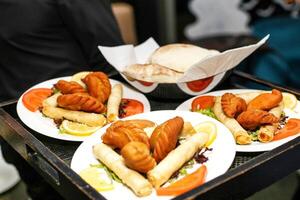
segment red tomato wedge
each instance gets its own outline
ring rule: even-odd
[[[175,182],[166,187],[163,187],[156,189],[157,195],[162,196],[175,195],[179,195],[191,190],[203,184],[205,181],[206,176],[207,172],[207,167],[204,165],[201,166],[201,167],[194,172]]]
[[[274,141],[286,138],[287,137],[292,136],[296,134],[300,133],[300,119],[292,118],[290,118],[286,124],[282,129],[278,130],[274,137],[273,136],[273,141]]]
[[[119,117],[122,118],[130,116],[136,114],[145,112],[144,111],[144,105],[140,101],[133,99],[122,98],[119,111]]]
[[[213,107],[215,102],[215,96],[202,96],[195,98],[192,102],[192,108],[191,108],[193,112],[201,109],[205,109]]]
[[[29,110],[33,112],[37,111],[42,105],[43,100],[44,100],[51,95],[53,91],[51,89],[47,88],[34,88],[36,89],[32,89],[25,93],[22,98],[23,105]]]
[[[208,78],[197,80],[189,82],[186,83],[188,88],[193,91],[195,92],[199,92],[203,90],[212,82],[213,78],[214,77],[208,77]]]

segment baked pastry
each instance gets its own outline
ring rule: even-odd
[[[150,148],[149,141],[148,137],[144,131],[144,130],[132,123],[124,121],[119,120],[119,121],[114,122],[106,131],[102,136],[103,143],[112,146],[110,147],[122,149],[127,143],[134,141],[142,142],[142,143],[146,144],[147,147]]]
[[[150,195],[152,191],[152,186],[148,180],[146,178],[136,171],[130,169],[125,165],[123,157],[121,156],[108,146],[102,143],[98,144],[93,146],[93,153],[97,159],[98,159],[106,166],[111,170],[121,179],[123,183],[133,190],[133,191],[137,196],[141,197]]]
[[[75,93],[73,94],[67,94],[58,96],[57,101],[58,106],[62,108],[65,108],[70,110],[79,111],[91,112],[96,113],[101,113],[105,112],[106,108],[102,103],[93,97],[83,93]]]
[[[83,80],[82,80],[87,86],[88,93],[92,96],[99,100],[100,102],[105,103],[107,100],[111,92],[111,85],[109,80],[106,74],[102,72],[92,72],[85,76]]]
[[[271,124],[279,122],[279,118],[273,115],[273,114],[266,111],[255,109],[257,110],[248,110],[241,113],[237,118],[237,120],[242,127],[248,130],[254,130],[258,127],[262,125]]]
[[[74,81],[70,81],[60,80],[55,84],[54,83],[54,87],[59,90],[63,94],[82,93],[86,93],[86,90],[78,83]]]
[[[242,112],[246,110],[247,109],[247,105],[244,99],[238,97],[231,93],[225,93],[221,98],[221,102],[222,108],[227,117],[233,118],[238,115]]]
[[[151,184],[156,188],[160,187],[163,183],[164,183],[177,171],[187,162],[194,156],[197,151],[203,147],[207,142],[209,137],[207,133],[195,133],[195,134],[187,138],[185,142],[184,142],[178,146],[173,150],[159,163],[151,170],[147,173],[147,177]]]
[[[255,110],[256,109],[263,110],[267,111],[279,105],[283,98],[282,93],[278,90],[274,89],[273,88],[272,93],[264,93],[259,95],[249,102],[247,109],[251,109]]]
[[[150,170],[154,168],[156,164],[156,162],[152,156],[151,156],[149,148],[144,143],[138,142],[133,141],[128,143],[122,148],[121,153],[125,161],[125,164],[130,168],[142,173],[146,173]]]
[[[151,149],[153,149],[153,156],[157,163],[158,162],[165,158],[169,152],[173,150],[176,146],[177,141],[180,133],[183,127],[184,122],[182,118],[177,116],[177,117],[168,120],[162,124],[156,127],[151,136],[150,141]]]

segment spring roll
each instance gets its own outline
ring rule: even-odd
[[[258,140],[261,142],[268,142],[272,141],[273,137],[278,125],[278,123],[275,123],[271,125],[267,125],[261,126],[259,130],[258,131]],[[280,118],[282,112],[284,108],[284,105],[282,100],[277,107],[275,107],[268,112],[271,113],[275,116],[275,117]]]
[[[112,149],[108,146],[102,143],[101,143],[94,146],[93,147],[93,152],[96,158],[100,160],[103,163],[117,175],[123,182],[125,184],[134,191],[135,194],[140,197],[147,196],[151,194],[152,190],[152,186],[149,181],[142,176],[142,175],[137,172],[126,167],[125,162],[124,164],[124,159]]]
[[[57,97],[61,94],[56,94],[52,96],[45,100],[44,99],[42,112],[44,115],[53,119],[62,119],[60,120],[66,119],[72,121],[82,123],[91,126],[102,126],[106,124],[106,118],[101,114],[82,112],[84,111],[74,111],[56,107],[57,103],[56,102]]]
[[[227,117],[224,113],[222,107],[221,102],[221,98],[219,95],[216,99],[213,109],[213,111],[218,119],[220,121],[230,130],[233,135],[235,139],[236,143],[244,145],[245,144],[250,144],[251,142],[251,137],[245,129],[238,123],[236,119]]]
[[[108,122],[112,122],[118,119],[119,109],[119,105],[120,105],[123,93],[123,89],[121,84],[118,84],[114,85],[111,91],[111,93],[108,99],[107,108],[107,118]]]
[[[164,183],[171,177],[173,173],[180,169],[184,164],[185,163],[190,160],[199,149],[205,145],[208,139],[208,134],[204,133],[196,133],[187,139],[184,143],[180,145],[175,149],[170,152],[159,164],[147,173],[147,177],[148,179],[155,188],[158,188]]]

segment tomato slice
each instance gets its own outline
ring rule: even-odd
[[[138,82],[145,86],[150,86],[154,84],[151,82],[149,82],[138,80]]]
[[[36,88],[30,90],[23,95],[22,100],[23,105],[29,110],[33,112],[37,111],[42,105],[43,100],[44,100],[52,94],[52,90],[48,88]]]
[[[210,96],[206,95],[208,96],[202,96],[195,98],[192,102],[192,108],[191,108],[193,112],[201,109],[205,109],[213,107],[215,102],[215,96]]]
[[[189,82],[186,83],[188,88],[193,91],[195,92],[199,92],[203,90],[212,82],[213,78],[214,77],[208,77],[208,78],[197,80]]]
[[[295,135],[299,133],[300,131],[300,119],[292,118],[290,118],[287,122],[285,126],[276,133],[273,139],[273,141],[283,139],[287,137]]]
[[[144,111],[144,105],[140,101],[133,99],[122,98],[119,111],[119,117],[122,118],[130,116],[136,114],[145,112]]]

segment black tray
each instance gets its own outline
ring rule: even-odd
[[[73,171],[70,167],[70,162],[75,151],[80,144],[79,142],[70,142],[62,141],[46,137],[33,131],[21,122],[16,113],[16,101],[11,101],[0,104],[0,136],[4,138],[24,159],[27,162],[32,166],[66,199],[97,199],[104,199],[104,197],[92,188]],[[269,152],[251,153],[244,153],[238,152],[230,169],[223,175],[216,178],[193,190],[177,197],[174,199],[242,199],[266,187],[277,180],[300,168],[300,137],[299,137]],[[293,89],[285,88],[257,78],[245,73],[238,71],[233,71],[229,78],[214,90],[225,89],[248,88],[249,84],[256,83],[271,88],[275,88],[295,94],[299,100],[300,92]],[[150,98],[151,110],[165,110],[174,109],[184,100],[165,99],[163,100]],[[121,77],[113,77],[117,80]]]

